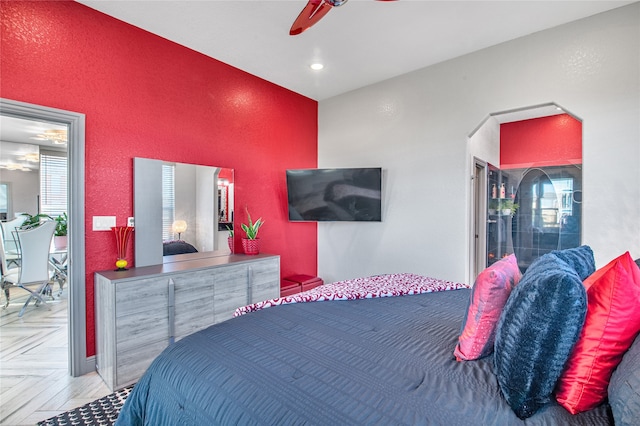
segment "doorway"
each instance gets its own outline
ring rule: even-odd
[[[68,362],[70,375],[75,377],[93,371],[95,367],[93,357],[87,359],[86,350],[86,320],[85,267],[84,182],[85,118],[83,114],[6,99],[0,99],[0,115],[20,119],[51,123],[56,125],[67,126],[67,140],[68,176],[67,180],[68,200],[67,210],[68,214],[68,329]]]
[[[487,163],[475,157],[474,156],[473,163],[474,171],[473,176],[472,205],[473,210],[472,241],[472,254],[471,258],[472,262],[471,271],[474,278],[486,268],[486,234],[487,226],[486,213],[487,205],[486,201],[487,185]]]

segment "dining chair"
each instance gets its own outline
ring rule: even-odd
[[[46,291],[50,279],[49,258],[49,251],[56,224],[56,221],[45,221],[36,226],[24,229],[18,227],[14,232],[16,233],[21,255],[21,266],[8,270],[3,249],[2,256],[2,286],[6,299],[5,308],[10,302],[10,287],[19,287],[30,293],[29,297],[17,316],[21,317],[31,301],[35,300],[36,306],[46,303],[43,297]],[[36,290],[31,290],[31,286],[36,286]]]
[[[49,288],[47,292],[48,295],[53,297],[52,293],[53,289],[53,283],[57,282],[59,287],[57,295],[61,296],[65,284],[68,278],[68,253],[67,249],[61,250],[56,249],[50,253],[50,257],[49,261],[53,274],[51,278]]]
[[[2,233],[2,237],[4,244],[5,259],[8,265],[16,264],[14,265],[19,266],[19,258],[17,244],[13,236],[15,229],[23,224],[26,218],[19,216],[11,220],[0,222],[1,226],[0,229]]]
[[[0,238],[0,289],[2,289],[5,295],[6,300],[5,307],[9,305],[9,285],[5,285],[5,280],[10,281],[14,278],[17,279],[18,272],[16,268],[9,270],[7,263],[6,255],[5,251],[4,238]]]

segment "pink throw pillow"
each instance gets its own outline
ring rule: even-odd
[[[582,331],[556,387],[556,398],[559,404],[573,414],[589,410],[601,404],[607,397],[608,385],[613,372],[640,331],[640,270],[627,251],[584,280],[588,304],[586,318]]]
[[[464,319],[461,333],[454,351],[454,355],[458,361],[479,359],[492,353],[495,339],[496,327],[504,306],[511,292],[521,278],[521,273],[518,267],[515,255],[511,254],[482,271],[477,277],[471,293],[468,308]]]

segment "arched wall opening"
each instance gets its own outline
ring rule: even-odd
[[[471,225],[470,257],[471,261],[469,282],[473,282],[478,273],[488,266],[511,254],[515,254],[522,272],[526,270],[533,260],[553,250],[574,247],[581,245],[582,210],[582,121],[555,102],[527,108],[490,114],[469,137],[473,173],[471,197]]]

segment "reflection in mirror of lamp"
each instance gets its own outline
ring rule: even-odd
[[[171,162],[140,158],[134,158],[134,212],[136,219],[135,245],[136,266],[144,266],[184,260],[195,257],[211,257],[231,254],[227,242],[228,232],[226,226],[233,227],[233,169]],[[184,221],[188,226],[182,231],[172,228],[175,221]],[[173,244],[170,250],[165,250],[170,243],[178,239],[185,243],[180,246]],[[165,251],[171,251],[172,255],[163,256]]]

